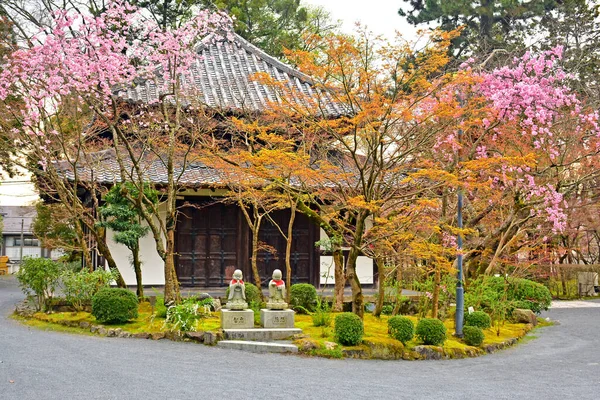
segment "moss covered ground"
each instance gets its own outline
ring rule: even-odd
[[[307,340],[314,344],[313,348],[305,351],[305,354],[333,358],[338,358],[356,353],[368,355],[366,357],[395,359],[402,358],[413,358],[411,355],[415,347],[423,344],[415,337],[405,345],[390,337],[388,333],[387,322],[389,317],[384,315],[378,318],[370,314],[365,314],[363,343],[354,347],[332,346],[335,339],[333,326],[323,327],[315,327],[310,315],[297,314],[295,318],[295,326],[301,328],[305,336],[302,340]],[[65,332],[90,334],[89,330],[80,328],[61,325],[64,321],[81,322],[86,322],[92,325],[98,324],[95,319],[89,312],[59,312],[47,314],[43,313],[36,313],[32,319],[15,317],[29,326],[41,329]],[[139,316],[128,323],[106,326],[108,328],[120,328],[124,331],[134,334],[164,332],[170,329],[163,318],[157,317],[154,309],[146,301],[139,305]],[[498,326],[484,330],[485,338],[482,346],[500,344],[514,338],[522,338],[532,328],[528,325],[506,322]],[[447,339],[441,348],[436,349],[451,357],[462,357],[468,354],[483,354],[483,349],[468,346],[460,339],[453,336],[454,330],[454,321],[449,319],[443,322],[447,329]],[[212,313],[210,317],[198,321],[196,331],[216,331],[220,329],[220,322],[219,313]],[[552,324],[540,319],[540,326],[546,326]],[[409,316],[416,326],[418,317]]]
[[[386,343],[393,346],[400,343],[388,335],[387,324],[388,316],[382,315],[379,319],[370,314],[365,314],[364,321],[364,326],[365,332],[363,340],[371,341],[379,343]],[[528,325],[506,322],[500,326],[499,334],[495,327],[484,330],[485,338],[483,345],[505,342],[507,339],[523,337],[529,329]],[[333,327],[313,327],[312,318],[308,315],[296,315],[296,326],[302,329],[304,334],[324,345],[326,341],[335,342]],[[447,339],[442,347],[445,349],[460,349],[465,350],[470,348],[459,339],[453,336],[454,330],[454,320],[446,320],[444,323],[447,329]],[[416,337],[406,344],[406,348],[410,349],[422,344]],[[418,321],[418,317],[408,316],[416,325]]]
[[[124,331],[132,333],[140,333],[144,332],[148,333],[163,332],[169,328],[165,323],[165,319],[156,316],[150,304],[146,302],[142,302],[139,306],[138,311],[138,318],[123,324],[110,325],[110,328],[120,328]],[[61,321],[86,322],[93,324],[97,324],[95,317],[87,312],[60,312],[47,314],[42,312],[34,314],[35,320],[39,323],[47,322],[51,324],[57,324]],[[196,326],[196,330],[201,331],[213,331],[219,329],[220,325],[220,320],[217,312],[213,314],[209,317],[199,321]],[[79,328],[71,328],[76,330]]]

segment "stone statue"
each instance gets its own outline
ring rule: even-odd
[[[245,286],[243,279],[243,275],[241,270],[237,269],[233,272],[233,277],[230,282],[229,289],[228,302],[227,300],[226,308],[230,310],[244,310],[248,309],[248,305],[246,301]]]
[[[269,300],[267,304],[267,309],[276,310],[280,310],[287,309],[288,305],[285,301],[285,297],[286,291],[285,283],[282,279],[282,271],[276,268],[273,272],[272,279],[269,283]]]

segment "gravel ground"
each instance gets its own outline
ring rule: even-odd
[[[24,326],[8,318],[16,302],[23,298],[13,277],[0,277],[0,399],[255,399],[261,398],[304,399],[462,399],[466,398],[513,399],[544,398],[548,399],[597,398],[600,394],[600,307],[589,307],[595,303],[584,302],[575,308],[557,308],[544,315],[560,321],[560,325],[539,329],[532,334],[538,337],[510,349],[475,359],[439,361],[391,361],[333,360],[277,355],[260,355],[187,343],[97,337],[42,331]]]

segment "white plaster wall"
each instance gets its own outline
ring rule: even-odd
[[[374,284],[374,264],[371,258],[364,256],[358,256],[356,264],[356,269],[357,275],[361,283],[366,284]],[[320,279],[320,284],[335,284],[333,260],[333,256],[320,256],[320,267],[319,271]],[[328,237],[323,229],[320,229],[320,240],[323,241]],[[320,246],[321,250],[325,250],[324,246]],[[348,250],[350,248],[344,248],[344,250]]]
[[[150,232],[140,240],[140,255],[142,262],[142,281],[144,285],[164,285],[164,262],[157,253],[155,240]],[[125,246],[114,242],[114,232],[111,230],[107,230],[107,242],[119,270],[127,285],[136,285],[135,273],[130,262],[131,251]],[[161,207],[161,217],[164,221],[164,207]]]
[[[325,284],[335,284],[335,275],[334,277],[335,272],[333,258],[332,256],[320,256],[320,273],[319,271],[320,279],[320,284],[324,285]]]

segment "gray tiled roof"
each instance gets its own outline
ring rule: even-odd
[[[119,166],[114,149],[109,149],[90,154],[88,162],[80,162],[77,169],[78,179],[82,181],[110,184],[122,181]],[[178,177],[180,172],[181,176],[178,180],[179,184],[183,186],[194,187],[206,187],[217,186],[224,183],[223,174],[213,168],[209,167],[200,162],[187,162],[185,170],[181,173],[181,167],[175,166],[175,173]],[[159,185],[167,184],[167,169],[165,163],[159,158],[155,156],[149,156],[139,163],[143,171],[145,180]],[[57,169],[69,180],[75,180],[75,177],[72,166],[63,161],[57,165]],[[132,163],[125,155],[124,157],[125,170],[130,171]],[[175,163],[179,162],[176,158]]]
[[[341,103],[334,100],[329,93],[315,89],[310,78],[257,48],[238,35],[234,35],[233,40],[221,39],[198,49],[198,57],[191,71],[193,82],[192,88],[195,98],[208,107],[224,110],[238,110],[246,112],[259,112],[268,108],[270,103],[279,100],[276,91],[271,88],[256,81],[252,76],[257,73],[265,73],[297,91],[318,101],[323,113],[328,116],[342,115],[345,111]],[[126,100],[147,103],[158,98],[159,93],[154,82],[149,79],[138,83],[133,87],[120,91],[119,95]],[[297,98],[296,101],[303,101]]]
[[[23,231],[25,234],[29,234],[33,231],[31,225],[37,213],[34,206],[0,206],[0,213],[2,216],[3,225],[2,230],[3,234],[21,234],[21,221],[23,221]]]

